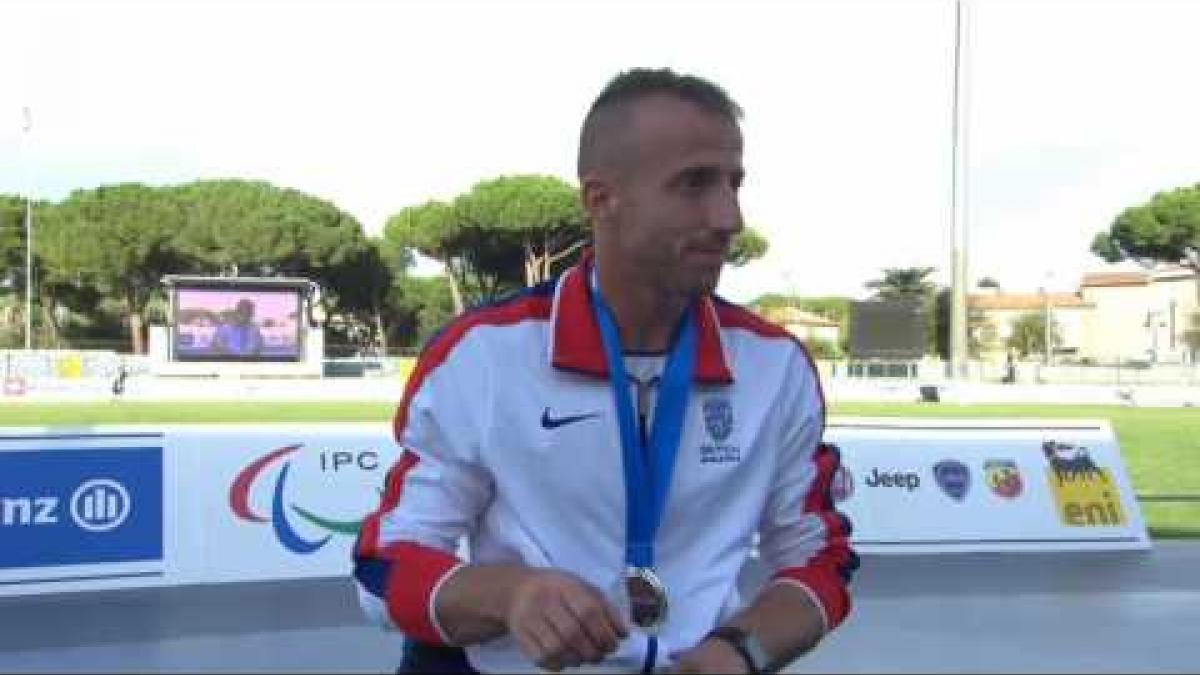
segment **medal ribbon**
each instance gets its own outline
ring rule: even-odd
[[[600,295],[593,275],[591,290],[593,306],[604,348],[618,419],[622,449],[626,503],[626,564],[636,568],[652,568],[654,564],[654,539],[661,522],[672,478],[695,365],[697,347],[696,322],[692,308],[685,311],[667,359],[654,412],[648,448],[642,441],[630,392],[617,326],[611,311]]]

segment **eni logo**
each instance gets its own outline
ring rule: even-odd
[[[1108,470],[1099,466],[1092,460],[1086,447],[1051,440],[1043,441],[1043,452],[1048,462],[1047,477],[1060,519],[1065,525],[1078,527],[1117,526],[1126,524],[1127,520],[1119,499],[1119,492]]]

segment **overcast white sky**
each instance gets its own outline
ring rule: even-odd
[[[577,127],[591,99],[615,72],[634,65],[664,65],[716,79],[744,106],[748,179],[742,195],[745,215],[771,242],[768,257],[725,275],[720,291],[742,302],[769,291],[867,296],[863,285],[886,267],[936,266],[938,280],[949,281],[953,0],[731,1],[465,1],[85,2],[0,0],[0,191],[59,200],[73,189],[123,181],[170,184],[206,177],[258,178],[323,197],[355,215],[372,234],[398,209],[431,198],[450,198],[482,179],[506,173],[548,173],[572,180]],[[1199,3],[1161,0],[974,0],[970,1],[968,277],[993,276],[1009,291],[1032,291],[1048,280],[1053,289],[1073,289],[1083,271],[1104,266],[1087,252],[1089,242],[1120,210],[1162,189],[1200,182]],[[33,130],[22,133],[23,106],[33,109]]]

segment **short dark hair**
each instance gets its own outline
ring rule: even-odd
[[[613,124],[614,112],[622,110],[630,103],[652,95],[666,94],[692,104],[705,111],[721,117],[734,124],[744,115],[742,109],[719,85],[698,76],[677,73],[669,68],[634,68],[620,73],[610,80],[592,104],[586,116],[581,130],[577,162],[577,170],[579,178],[596,165],[601,143]]]

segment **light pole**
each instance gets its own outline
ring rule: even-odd
[[[1045,271],[1045,284],[1043,288],[1043,299],[1044,305],[1043,314],[1044,324],[1043,329],[1044,351],[1044,361],[1046,366],[1053,366],[1053,321],[1052,306],[1050,290],[1055,275],[1053,269]]]
[[[32,350],[32,296],[34,283],[32,269],[33,232],[32,209],[32,181],[27,178],[26,195],[25,230],[26,240],[26,266],[25,283],[26,287],[25,328],[25,350]],[[23,109],[23,129],[26,139],[26,153],[28,156],[30,146],[29,139],[32,127],[32,117],[30,108],[26,105]],[[27,168],[30,163],[27,157],[26,162]]]
[[[1047,287],[1042,287],[1041,291],[1043,298],[1043,330],[1044,352],[1044,366],[1051,366],[1051,321],[1049,293]]]
[[[967,108],[965,104],[967,77],[968,7],[964,0],[957,0],[955,22],[952,145],[952,174],[951,205],[952,231],[952,285],[950,339],[950,379],[966,379],[968,348],[966,294],[967,263],[966,256],[966,223],[967,195],[966,182]]]

